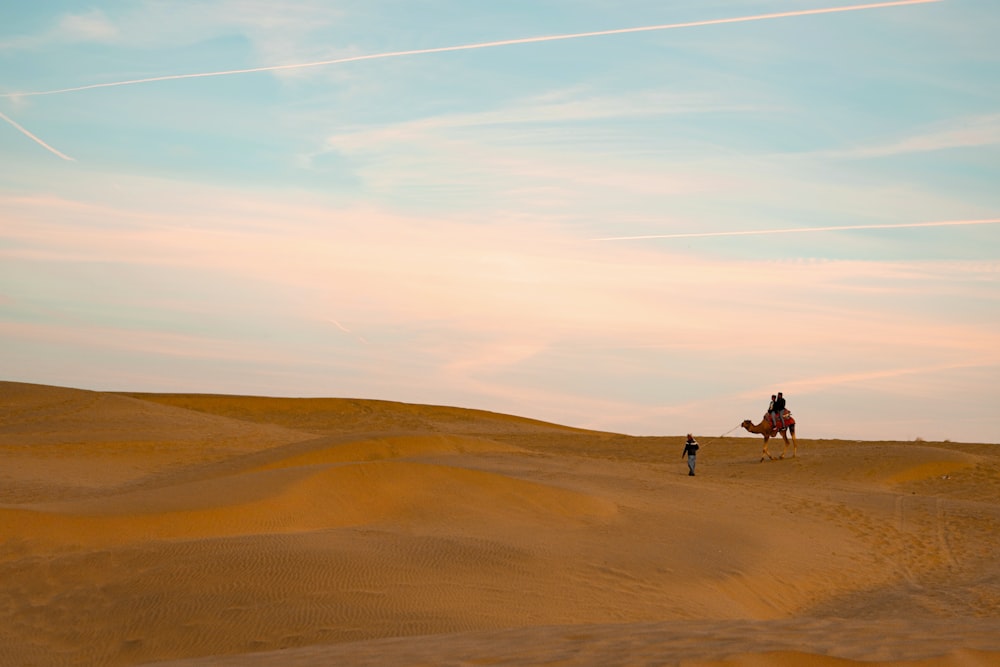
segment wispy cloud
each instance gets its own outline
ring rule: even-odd
[[[121,350],[165,357],[204,360],[222,360],[247,363],[264,359],[277,365],[303,361],[303,354],[297,354],[293,351],[282,350],[260,341],[235,341],[231,338],[218,338],[135,328],[94,325],[83,322],[61,323],[53,324],[0,321],[0,336],[10,343],[17,341],[62,345],[71,344],[96,349]]]
[[[449,113],[396,123],[353,128],[329,134],[319,149],[304,155],[300,163],[311,168],[325,155],[350,156],[359,177],[377,193],[437,191],[443,182],[456,189],[476,189],[478,199],[496,195],[503,208],[524,210],[539,205],[600,194],[607,203],[612,199],[607,195],[659,197],[669,193],[700,191],[716,187],[724,178],[716,173],[704,174],[689,164],[674,166],[647,152],[628,121],[618,126],[613,123],[634,118],[756,112],[762,109],[727,103],[704,94],[678,95],[642,90],[615,96],[573,88],[519,100],[481,112]],[[301,122],[316,125],[325,119],[309,117]]]
[[[61,39],[73,41],[100,42],[106,42],[115,39],[119,34],[117,29],[104,13],[97,9],[93,9],[84,13],[78,14],[69,14],[62,17],[55,29],[55,36]]]
[[[828,157],[854,159],[872,158],[938,151],[959,148],[968,148],[1000,145],[1000,114],[989,114],[952,120],[945,125],[932,128],[920,133],[895,141],[824,153]]]
[[[540,136],[552,132],[551,125],[602,120],[693,114],[758,111],[773,111],[773,109],[729,102],[707,94],[682,94],[643,90],[612,95],[606,94],[594,94],[582,89],[550,91],[541,96],[514,101],[500,108],[474,112],[450,113],[372,128],[361,128],[352,132],[331,136],[329,142],[338,146],[356,146],[363,147],[407,141],[415,141],[425,137],[430,141],[437,140],[440,132],[464,129],[483,129],[510,126],[539,127]]]
[[[996,267],[951,266],[932,263],[735,261],[694,256],[687,252],[653,251],[645,244],[594,245],[575,238],[571,230],[540,228],[530,220],[521,222],[481,220],[476,228],[455,221],[394,215],[379,211],[281,206],[264,198],[229,210],[214,207],[228,195],[203,193],[207,214],[192,219],[186,207],[200,208],[202,201],[189,191],[184,198],[159,195],[158,201],[181,200],[185,203],[150,214],[139,209],[81,206],[57,200],[0,199],[7,222],[2,231],[5,261],[113,264],[143,270],[179,270],[186,276],[222,274],[252,290],[308,295],[303,318],[325,319],[346,335],[386,327],[431,325],[463,328],[518,341],[518,349],[568,339],[614,340],[617,347],[674,350],[709,350],[732,345],[730,329],[720,325],[720,312],[727,321],[756,320],[761,298],[773,285],[786,285],[782,307],[800,314],[782,325],[787,340],[813,347],[862,348],[887,340],[907,341],[920,311],[895,306],[890,317],[880,316],[881,304],[919,296],[921,309],[929,298],[946,300],[957,291],[978,299],[974,285],[995,275]],[[942,326],[921,321],[919,349],[955,349],[987,343],[971,331],[947,332]],[[764,350],[772,344],[772,331],[741,327],[740,345]],[[839,327],[843,321],[866,321],[864,329]],[[910,345],[899,341],[893,348],[900,353]]]
[[[502,47],[536,43],[600,37],[636,33],[772,20],[779,19],[937,3],[943,0],[894,0],[894,1],[761,14],[747,16],[653,25],[565,34],[559,34],[411,50],[403,50],[353,56],[319,61],[205,72],[167,75],[93,84],[43,91],[4,93],[3,97],[20,97],[61,94],[103,88],[144,84],[174,80],[237,75],[267,72],[278,72],[336,65],[362,61]]]
[[[1000,363],[1000,354],[984,355],[981,349],[965,360],[954,362],[897,367],[889,367],[850,373],[843,373],[795,379],[782,384],[784,392],[802,395],[821,393],[833,387],[848,386],[864,386],[874,381],[932,375],[943,372],[963,369],[988,367]],[[765,395],[766,387],[758,387],[751,391],[742,392],[741,396],[748,398]],[[927,393],[934,393],[934,389],[928,388]]]
[[[283,5],[280,12],[275,12],[273,3],[257,0],[208,0],[194,4],[180,4],[166,0],[145,0],[141,2],[119,4],[106,10],[71,11],[57,16],[47,28],[37,33],[0,39],[0,49],[48,49],[68,44],[95,43],[145,49],[186,47],[197,43],[239,34],[252,44],[255,51],[265,60],[301,59],[310,50],[311,36],[321,29],[330,26],[343,16],[343,10],[331,8],[324,0],[297,0]]]
[[[811,233],[879,229],[893,229],[981,225],[992,224],[1000,224],[1000,217],[991,219],[938,221],[894,224],[877,224],[834,226],[791,228],[784,228],[760,230],[739,230],[708,232],[698,232],[596,238],[592,241],[618,241],[664,239],[766,235]]]
[[[55,155],[67,161],[75,161],[74,159],[51,146],[0,111],[0,118],[36,143]]]
[[[597,244],[581,241],[569,230],[482,217],[474,227],[445,219],[307,204],[299,198],[161,183],[161,191],[122,176],[121,189],[136,198],[134,205],[95,204],[36,197],[0,197],[2,264],[23,276],[88,277],[87,290],[72,305],[73,322],[27,322],[0,329],[5,338],[23,346],[39,341],[113,354],[117,346],[165,365],[175,360],[220,361],[261,368],[323,366],[337,370],[289,379],[280,392],[329,391],[330,376],[339,376],[338,391],[370,391],[376,397],[480,406],[583,425],[629,431],[669,428],[673,420],[706,414],[702,427],[720,434],[742,417],[753,397],[739,398],[767,377],[780,377],[784,390],[804,396],[941,370],[971,368],[1000,348],[995,325],[982,310],[972,318],[941,318],[939,313],[958,296],[967,303],[995,304],[996,261],[978,266],[926,263],[718,260],[643,244]],[[221,336],[201,338],[210,301],[202,286],[226,284],[225,302],[213,304],[219,313],[233,308],[252,326],[242,327],[233,348]],[[142,314],[127,321],[107,317],[108,303],[121,304],[127,298],[176,323],[168,332],[150,329]],[[675,400],[661,400],[686,365],[694,378],[710,372],[725,375],[725,389],[708,389],[696,382]],[[169,290],[153,293],[117,288],[124,276],[144,276],[151,285],[171,275]],[[755,324],[769,319],[780,324],[784,365],[773,367],[774,327]],[[605,378],[597,389],[564,381],[583,375]],[[634,401],[621,396],[642,380],[653,388]],[[782,286],[781,311],[773,313],[767,299],[776,284]],[[295,343],[275,337],[264,323],[279,322]],[[11,299],[32,294],[11,284]],[[361,331],[368,346],[351,341]]]
[[[120,34],[116,27],[100,9],[92,9],[86,12],[64,14],[46,31],[39,35],[8,37],[0,41],[0,49],[35,49],[53,43],[107,43],[115,40]]]

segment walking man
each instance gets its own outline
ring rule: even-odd
[[[689,433],[683,450],[682,457],[687,456],[689,472],[689,476],[695,476],[695,472],[696,454],[699,448],[698,442],[694,439],[693,435]]]

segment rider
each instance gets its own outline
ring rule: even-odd
[[[773,394],[769,403],[766,413],[771,422],[772,431],[775,432],[771,434],[776,436],[776,423],[774,419],[774,407],[777,396]]]
[[[778,395],[772,397],[772,403],[770,407],[772,423],[773,428],[777,430],[782,430],[786,428],[783,414],[785,410],[786,402],[781,391],[776,394]]]

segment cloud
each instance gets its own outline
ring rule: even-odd
[[[518,341],[517,345],[546,346],[570,339],[600,341],[600,345],[669,350],[705,350],[732,345],[731,329],[719,323],[756,320],[763,296],[775,285],[786,285],[781,307],[799,315],[783,322],[783,335],[794,344],[860,349],[894,338],[894,354],[906,355],[912,349],[949,349],[987,344],[968,331],[948,332],[946,323],[926,322],[925,299],[947,300],[952,293],[976,294],[970,283],[996,275],[996,265],[946,265],[931,263],[733,261],[626,244],[592,244],[557,226],[540,227],[532,221],[483,220],[473,227],[463,221],[396,215],[370,208],[347,209],[291,204],[245,195],[239,204],[232,193],[186,193],[181,197],[165,191],[156,197],[158,212],[44,199],[0,198],[6,221],[2,234],[5,261],[78,263],[159,267],[188,275],[229,275],[231,283],[252,290],[304,295],[303,318],[336,313],[335,326],[364,331],[366,340],[375,340],[372,331],[394,326],[447,326]],[[743,349],[766,349],[773,344],[771,330],[750,328],[739,335]],[[900,305],[916,295],[922,300],[909,312]],[[854,320],[867,322],[864,328],[838,326]],[[917,341],[909,334],[916,325],[924,332]],[[883,316],[880,309],[894,302],[890,315]]]
[[[51,27],[39,34],[12,37],[0,42],[0,49],[15,50],[44,48],[52,44],[83,43],[103,43],[116,42],[121,33],[102,11],[97,8],[81,13],[70,13],[59,16]]]
[[[85,13],[64,15],[60,18],[52,33],[52,38],[61,41],[96,42],[113,42],[119,37],[119,30],[100,9],[93,9]]]
[[[781,228],[761,230],[741,230],[697,232],[596,238],[592,241],[617,241],[716,237],[759,235],[792,234],[879,229],[897,229],[1000,224],[1000,218],[992,219],[938,221],[889,224],[876,224],[790,228]]]
[[[877,144],[839,151],[833,151],[822,154],[828,157],[850,159],[862,159],[940,151],[958,148],[970,148],[1000,145],[1000,114],[987,114],[954,120],[921,133],[892,142]]]
[[[0,321],[0,336],[13,346],[13,341],[108,350],[187,359],[253,363],[290,364],[303,361],[303,357],[293,353],[279,353],[274,346],[269,346],[259,341],[238,341],[230,337],[218,338],[127,327],[117,327],[94,325],[83,322],[61,323],[31,323],[11,321]]]
[[[324,156],[347,157],[355,174],[371,194],[394,198],[403,193],[438,193],[443,186],[454,190],[450,201],[484,201],[496,197],[497,205],[507,210],[549,209],[590,198],[612,202],[607,193],[615,193],[617,198],[639,196],[661,199],[665,195],[686,192],[701,192],[718,187],[726,179],[714,173],[701,173],[686,165],[674,168],[646,149],[630,119],[757,111],[748,107],[721,102],[708,95],[677,95],[643,91],[615,96],[593,94],[585,90],[572,89],[531,97],[480,112],[448,113],[409,121],[337,131],[327,135],[319,149],[302,155],[301,165],[322,170]],[[303,126],[322,128],[330,119],[310,116],[299,120]]]
[[[273,3],[262,0],[208,0],[191,5],[164,0],[141,0],[117,6],[111,16],[99,9],[58,15],[47,28],[38,34],[19,37],[0,43],[0,47],[15,49],[46,47],[55,44],[90,42],[109,43],[139,48],[183,47],[200,41],[237,34],[245,36],[263,58],[283,58],[302,55],[307,36],[333,23],[344,14],[341,10],[331,9],[326,2],[302,0],[282,6],[281,11],[275,12]]]
[[[804,395],[822,393],[834,387],[849,386],[863,387],[871,385],[872,381],[903,379],[905,383],[912,383],[915,376],[926,376],[939,374],[943,372],[965,369],[975,369],[997,365],[1000,361],[1000,353],[986,354],[954,362],[898,367],[890,366],[872,370],[812,377],[800,377],[782,384],[782,391],[787,394]],[[762,386],[740,394],[746,399],[764,395],[768,388]],[[928,388],[925,393],[937,393],[934,389]]]
[[[635,131],[629,129],[595,130],[595,121],[617,121],[674,116],[701,116],[708,114],[771,113],[774,108],[725,101],[713,94],[689,94],[667,93],[656,90],[640,90],[616,94],[595,94],[583,88],[549,91],[543,95],[512,101],[502,106],[480,111],[446,113],[396,123],[357,127],[327,136],[324,149],[353,153],[377,152],[384,149],[397,150],[400,145],[424,147],[428,153],[437,152],[441,141],[463,142],[473,138],[483,144],[530,146],[558,145],[566,148],[604,138],[609,143]],[[303,121],[315,124],[323,120],[319,117],[311,117]],[[580,125],[587,127],[587,133],[581,134]]]
[[[114,204],[103,180],[87,191],[92,201],[31,197],[0,196],[0,263],[14,280],[1,290],[20,305],[0,333],[23,348],[32,341],[66,350],[95,350],[94,359],[118,354],[121,367],[140,355],[150,367],[165,368],[170,360],[190,360],[189,377],[196,382],[195,364],[230,364],[262,386],[276,367],[295,373],[268,391],[326,393],[333,384],[353,396],[363,391],[379,398],[460,404],[631,432],[702,414],[718,433],[742,416],[765,377],[802,396],[968,367],[997,357],[996,262],[857,262],[718,259],[646,244],[599,244],[580,239],[571,228],[479,214],[473,226],[464,220],[394,214],[374,207],[339,207],[300,196],[161,183],[121,177],[120,188],[133,204]],[[44,277],[45,301],[33,302],[38,282]],[[52,311],[44,322],[31,320],[47,304]],[[779,334],[782,364],[772,363]],[[773,305],[774,286],[781,286],[780,308]],[[73,305],[60,310],[57,293]],[[149,322],[170,322],[169,331]]]

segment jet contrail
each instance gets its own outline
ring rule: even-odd
[[[340,322],[333,318],[327,317],[326,321],[330,322],[336,326],[340,330],[355,337],[358,341],[366,345],[370,344],[364,337],[354,333],[354,332],[342,325]]]
[[[665,239],[692,238],[764,235],[840,231],[876,229],[892,229],[911,228],[1000,224],[1000,218],[993,219],[941,221],[894,224],[881,224],[838,226],[795,228],[759,230],[681,233],[595,238],[591,241],[619,241]]]
[[[210,72],[169,75],[95,84],[44,91],[0,94],[8,98],[60,94],[102,88],[132,85],[165,81],[311,68],[362,61],[506,46],[642,32],[647,32],[805,16],[942,2],[944,0],[895,0],[889,1],[836,7],[782,12],[738,17],[636,27],[577,33],[542,36],[413,50],[409,50],[363,55],[305,63],[278,65]]]
[[[0,119],[2,119],[29,138],[57,156],[68,161],[75,161],[74,159],[59,151],[42,140],[20,125],[2,112],[0,112]]]
[[[334,324],[337,328],[346,333],[354,333],[344,326],[338,321],[336,319],[327,317],[326,320]]]

